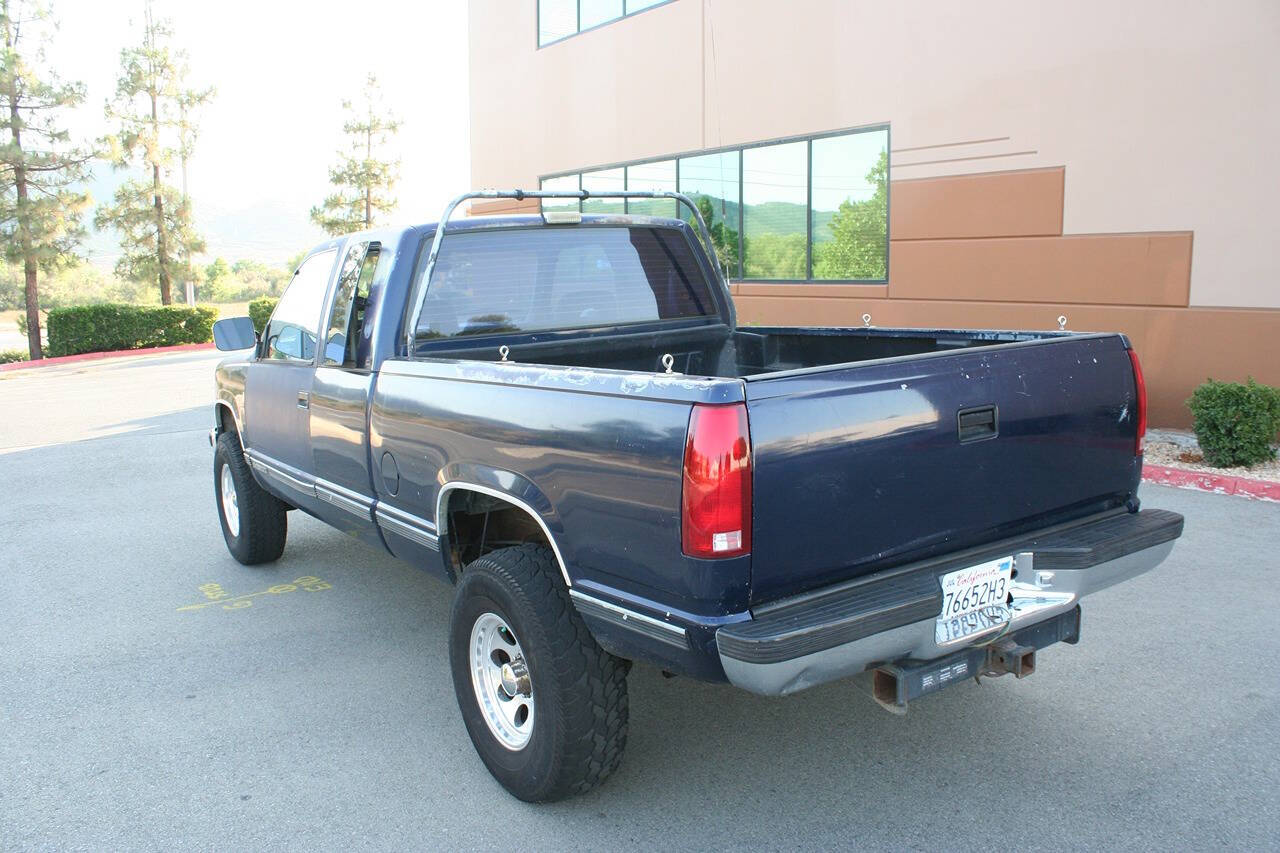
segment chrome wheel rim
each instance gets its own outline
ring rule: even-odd
[[[519,642],[505,621],[496,614],[487,611],[478,617],[471,631],[469,657],[473,689],[482,715],[490,731],[504,747],[517,752],[528,744],[533,731],[535,707],[527,665]]]
[[[221,466],[220,479],[220,489],[221,505],[225,522],[229,531],[233,537],[239,537],[240,523],[238,512],[238,500],[234,481],[229,466],[225,463]]]

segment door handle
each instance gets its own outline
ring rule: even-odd
[[[297,406],[304,409],[309,408],[309,391],[299,390],[297,396]]]
[[[961,409],[957,415],[958,436],[961,443],[966,443],[996,437],[998,433],[998,408],[994,405]]]

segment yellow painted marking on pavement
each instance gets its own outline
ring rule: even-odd
[[[277,595],[295,591],[300,588],[309,593],[333,588],[330,583],[313,576],[305,576],[294,580],[292,583],[274,585],[266,590],[234,596],[226,592],[219,583],[202,584],[198,589],[208,600],[204,602],[177,607],[178,612],[199,610],[217,605],[226,610],[242,609],[252,606],[254,598],[266,595]]]

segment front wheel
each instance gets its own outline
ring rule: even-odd
[[[232,556],[244,565],[253,565],[274,561],[283,554],[287,533],[287,507],[283,502],[263,489],[252,476],[237,435],[229,430],[219,434],[215,447],[214,466],[215,498],[224,539]]]
[[[544,547],[528,544],[494,551],[469,564],[457,589],[450,623],[450,660],[456,695],[468,734],[489,771],[512,795],[529,802],[553,801],[590,790],[610,775],[621,762],[628,726],[627,662],[608,654],[595,643],[561,583],[553,554]]]

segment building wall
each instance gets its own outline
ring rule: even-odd
[[[1185,397],[1205,377],[1280,382],[1280,256],[1270,246],[1280,225],[1274,199],[1280,184],[1280,159],[1269,156],[1270,142],[1280,138],[1280,6],[1271,0],[1205,4],[1151,0],[964,4],[856,2],[849,0],[679,0],[541,49],[535,49],[535,0],[473,0],[471,13],[473,184],[536,187],[539,176],[617,162],[880,122],[892,124],[890,273],[887,285],[733,284],[742,322],[860,324],[865,312],[879,325],[1053,327],[1061,313],[1073,329],[1116,329],[1130,334],[1144,359],[1155,424],[1186,424]]]

